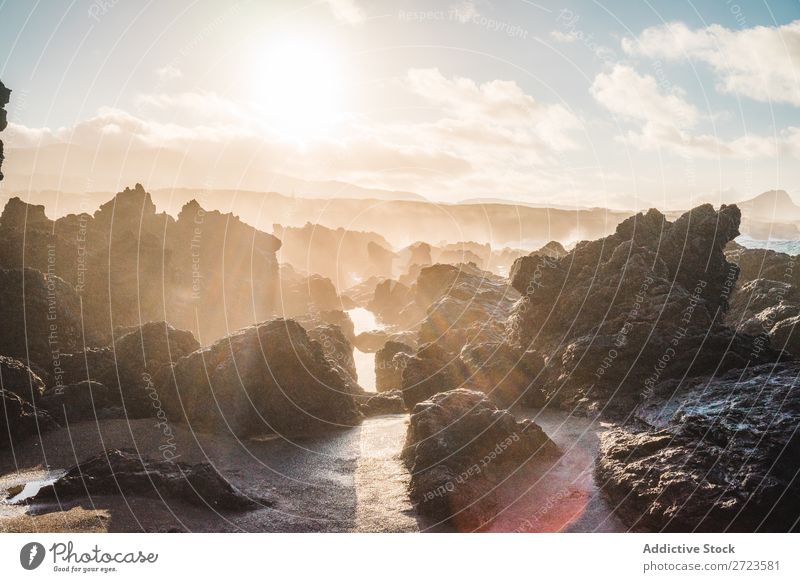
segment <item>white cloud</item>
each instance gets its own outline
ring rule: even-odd
[[[800,19],[782,26],[772,27],[759,26],[740,30],[731,30],[716,24],[701,29],[691,29],[683,22],[674,22],[646,29],[635,39],[623,39],[622,47],[629,54],[676,61],[684,59],[701,61],[710,65],[716,74],[720,90],[766,102],[784,102],[800,106]]]
[[[178,67],[171,65],[167,65],[156,69],[155,72],[160,81],[165,81],[178,79],[183,77],[182,71]]]
[[[716,135],[699,134],[694,131],[701,117],[697,109],[686,100],[684,91],[674,87],[661,88],[654,77],[640,74],[630,67],[617,64],[611,71],[597,75],[590,89],[592,95],[601,104],[624,121],[636,122],[639,126],[639,131],[628,131],[621,139],[638,148],[653,150],[663,148],[681,155],[714,158],[724,157],[745,159],[776,156],[784,152],[796,156],[800,151],[795,142],[797,129],[792,127],[775,136],[747,135],[733,139],[724,139]]]
[[[366,18],[365,14],[355,0],[324,0],[331,10],[335,18],[340,21],[349,24],[358,24],[364,21]]]
[[[463,122],[468,121],[473,124],[473,132],[475,122],[482,123],[487,132],[524,133],[540,142],[542,146],[558,151],[576,148],[570,133],[582,126],[581,121],[562,104],[542,104],[526,93],[513,81],[494,80],[480,84],[471,79],[461,77],[447,78],[437,69],[414,69],[409,71],[407,78],[408,88],[431,104],[439,107],[446,119],[453,119]]]

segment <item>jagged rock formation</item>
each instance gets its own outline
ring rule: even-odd
[[[376,352],[375,357],[376,389],[379,392],[386,392],[402,390],[402,373],[407,364],[407,359],[414,353],[414,349],[410,346],[401,342],[387,341],[383,347]]]
[[[517,421],[507,410],[498,410],[483,393],[462,389],[458,389],[436,395],[416,405],[411,416],[403,458],[411,472],[410,497],[420,513],[440,521],[449,521],[462,530],[471,530],[488,524],[494,517],[498,509],[494,489],[508,474],[535,458],[552,458],[558,454],[558,449],[540,427],[530,420]]]
[[[406,412],[404,403],[400,391],[391,391],[363,397],[359,399],[360,403],[360,412],[366,417],[368,417],[391,414],[401,414]]]
[[[583,242],[561,259],[546,257],[523,257],[516,262],[511,274],[512,284],[523,296],[508,324],[508,341],[522,349],[535,349],[545,356],[547,363],[540,384],[550,399],[565,407],[585,406],[592,409],[623,412],[631,407],[660,380],[687,375],[700,375],[772,360],[778,356],[768,348],[757,350],[752,336],[736,334],[724,324],[724,317],[738,274],[737,266],[726,261],[723,251],[726,244],[737,236],[740,213],[736,206],[722,206],[718,212],[709,204],[691,210],[672,223],[655,209],[622,222],[613,235],[592,242]]]
[[[714,379],[699,378],[681,383],[674,381],[662,383],[636,410],[637,421],[647,428],[635,425],[610,430],[602,436],[596,468],[598,482],[629,526],[650,531],[744,531],[786,531],[796,528],[800,514],[800,488],[797,477],[800,466],[800,391],[797,386],[798,365],[761,365],[745,371],[736,370]]]
[[[757,336],[757,344],[771,345],[774,349],[783,350],[796,357],[800,354],[800,334],[794,332],[796,324],[800,321],[800,291],[790,283],[765,279],[755,279],[744,284],[733,293],[731,300],[731,306],[728,316],[728,322],[740,332]]]
[[[353,231],[342,228],[332,229],[318,224],[308,223],[301,228],[287,227],[277,224],[273,225],[273,234],[281,240],[280,261],[291,264],[297,270],[308,273],[314,273],[332,280],[339,289],[345,289],[364,279],[374,276],[386,277],[391,275],[394,256],[391,245],[379,234],[372,232]]]
[[[105,340],[92,323],[72,286],[50,270],[41,271],[27,267],[23,269],[0,269],[0,320],[4,324],[0,337],[0,354],[19,359],[44,379],[56,374],[61,354],[81,351],[84,345],[102,345]]]
[[[505,323],[519,295],[504,279],[470,265],[436,265],[422,269],[415,287],[416,303],[427,308],[427,315],[419,329],[419,344],[436,342],[449,351],[457,354],[466,344],[502,340],[505,335]]]
[[[142,459],[134,450],[109,449],[71,468],[51,485],[44,487],[32,498],[32,502],[63,501],[103,495],[141,496],[181,501],[193,505],[221,510],[238,511],[253,509],[265,504],[250,498],[235,490],[231,485],[211,464],[201,463],[193,465],[172,461],[155,461]]]
[[[748,249],[732,241],[726,248],[725,253],[727,259],[737,265],[739,269],[739,277],[738,281],[740,285],[758,279],[765,279],[789,283],[795,286],[800,286],[800,268],[797,264],[797,257],[788,254],[767,249]]]
[[[268,318],[276,312],[279,278],[275,253],[280,246],[280,241],[245,224],[235,216],[202,209],[196,201],[185,204],[176,221],[165,213],[158,213],[148,193],[138,183],[134,189],[127,189],[99,208],[94,214],[70,215],[51,222],[45,215],[43,207],[29,205],[15,198],[8,202],[0,220],[0,268],[21,269],[23,265],[59,277],[71,286],[83,302],[86,330],[108,341],[115,328],[163,320],[182,329],[190,329],[204,344],[224,336],[231,331]],[[103,345],[102,341],[93,343],[87,339],[87,346]]]
[[[7,113],[4,107],[9,103],[11,91],[5,87],[1,80],[0,82],[0,132],[6,129],[8,123],[7,120]],[[3,179],[2,168],[4,157],[3,143],[0,139],[0,182]]]
[[[336,368],[351,387],[351,391],[358,392],[358,376],[353,353],[353,346],[342,330],[340,326],[331,324],[325,324],[307,329],[309,338],[319,343],[326,358]]]
[[[55,424],[52,419],[38,404],[44,391],[44,382],[20,361],[6,357],[0,357],[0,450],[9,448],[13,445],[18,444],[28,437],[55,428]]]
[[[360,415],[347,382],[326,357],[320,344],[310,339],[306,331],[293,320],[276,319],[240,330],[206,348],[197,351],[177,361],[170,373],[161,375],[159,393],[169,415],[177,421],[182,418],[196,431],[232,433],[242,437],[274,433],[294,436],[356,425],[359,421]]]

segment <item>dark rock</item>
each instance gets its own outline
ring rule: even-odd
[[[717,378],[700,378],[681,383],[676,381],[663,383],[635,412],[641,424],[613,429],[602,435],[596,468],[598,481],[624,520],[632,527],[653,531],[743,531],[785,531],[796,529],[800,512],[800,487],[797,477],[800,466],[800,391],[797,386],[798,365],[761,365],[746,371],[736,370]]]
[[[40,398],[40,404],[62,427],[72,423],[108,418],[123,417],[124,413],[120,404],[119,394],[110,390],[105,386],[93,381],[86,380],[74,384],[50,389]]]
[[[737,331],[755,336],[762,336],[763,345],[768,344],[779,350],[784,350],[795,356],[800,355],[800,334],[793,333],[795,325],[800,319],[800,292],[793,284],[783,281],[774,281],[766,279],[755,279],[744,284],[732,294],[731,305],[727,318],[729,324],[736,327]]]
[[[374,288],[373,298],[367,303],[367,308],[374,313],[383,322],[389,324],[398,324],[404,321],[400,316],[403,310],[412,300],[411,290],[405,285],[397,281],[390,279],[386,279],[379,282]]]
[[[366,417],[393,414],[402,414],[406,412],[404,403],[401,392],[396,391],[386,392],[364,397],[360,404],[360,411]]]
[[[462,530],[471,530],[488,524],[499,509],[496,499],[496,485],[513,471],[535,458],[545,459],[555,457],[559,450],[539,426],[529,420],[518,421],[507,410],[499,410],[483,393],[462,389],[458,389],[436,395],[416,405],[411,416],[403,458],[411,472],[410,497],[420,513],[440,521],[449,521]]]
[[[263,504],[236,491],[226,479],[219,474],[211,464],[205,463],[191,465],[179,462],[144,460],[133,450],[110,449],[73,467],[51,485],[43,488],[32,498],[31,502],[59,501],[103,495],[141,496],[180,500],[189,504],[222,510],[239,511],[254,509]]]
[[[47,412],[36,407],[16,394],[4,389],[0,389],[0,450],[12,448],[31,436],[57,428],[56,424]]]
[[[295,321],[277,319],[241,330],[178,361],[163,382],[160,394],[166,410],[175,418],[183,417],[196,430],[215,432],[230,432],[243,437],[273,433],[284,435],[303,435],[336,428],[353,426],[359,422],[360,415],[346,381],[326,357],[320,344],[311,340],[305,330]]]
[[[550,399],[563,407],[599,410],[609,414],[626,414],[658,381],[679,377],[701,375],[775,360],[779,355],[767,346],[759,348],[755,337],[736,333],[723,322],[729,299],[738,274],[737,266],[725,260],[723,249],[728,242],[737,236],[740,213],[736,206],[723,206],[716,212],[710,204],[694,208],[672,223],[654,209],[621,222],[615,234],[599,240],[581,243],[563,258],[527,257],[519,260],[512,272],[512,283],[523,295],[508,323],[508,341],[522,350],[534,347],[548,362],[541,377],[541,386]]]
[[[80,300],[73,287],[55,274],[46,274],[31,268],[19,269],[0,269],[0,320],[3,324],[3,332],[0,336],[0,354],[18,359],[30,367],[37,366],[51,375],[58,366],[59,354],[72,353],[81,350],[84,345],[98,345],[102,341],[83,320]]]
[[[376,353],[375,358],[376,390],[379,392],[386,392],[402,390],[402,374],[407,364],[407,358],[414,354],[414,350],[411,346],[398,342],[389,341],[380,349]]]
[[[358,377],[353,352],[353,346],[338,325],[326,324],[308,330],[308,337],[316,341],[322,346],[323,352],[330,363],[340,370],[350,383],[357,385]]]
[[[794,256],[768,249],[748,249],[734,242],[728,245],[725,250],[726,258],[737,265],[739,269],[739,276],[738,280],[740,285],[759,279],[764,279],[788,283],[796,287],[800,286],[800,269],[797,265],[797,256]]]
[[[7,113],[4,107],[9,103],[11,91],[5,87],[1,80],[0,83],[0,131],[6,130],[7,124]],[[4,158],[3,142],[0,140],[0,182],[3,178],[2,169],[2,165]]]
[[[545,395],[537,384],[545,366],[544,358],[534,350],[523,351],[503,342],[466,345],[461,351],[460,358],[465,364],[468,375],[466,382],[469,388],[481,391],[489,396],[501,406],[508,407],[519,404],[531,407],[542,407],[546,401]]]
[[[37,402],[45,390],[45,384],[40,377],[24,364],[18,360],[4,356],[0,356],[0,388],[17,395],[24,400],[31,402]]]
[[[403,396],[406,407],[410,410],[418,403],[428,399],[438,393],[452,390],[461,386],[464,382],[468,374],[463,363],[458,356],[449,353],[436,343],[423,345],[415,355],[405,359],[405,366],[402,370],[401,376]]]

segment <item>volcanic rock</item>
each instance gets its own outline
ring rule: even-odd
[[[402,390],[402,375],[403,371],[407,365],[407,358],[413,355],[414,351],[412,347],[399,342],[389,341],[381,349],[377,351],[375,356],[376,390],[379,392],[385,392]]]
[[[14,444],[18,444],[30,436],[56,428],[56,424],[46,411],[38,408],[11,391],[0,389],[0,450],[11,448]]]
[[[800,391],[797,386],[798,364],[780,364],[732,371],[717,378],[700,378],[687,382],[664,382],[636,411],[638,419],[647,429],[633,425],[613,429],[602,435],[596,466],[596,478],[622,518],[632,527],[649,531],[706,532],[741,531],[788,531],[796,528],[800,514],[800,486],[796,478],[800,469]]]
[[[142,459],[135,451],[126,449],[109,449],[73,467],[51,485],[43,488],[32,498],[31,502],[58,501],[105,495],[140,496],[179,500],[189,504],[222,510],[239,511],[257,508],[260,504],[235,490],[227,480],[219,474],[211,464],[201,463],[192,465],[171,461],[155,461]]]
[[[483,393],[462,389],[437,394],[413,407],[403,457],[411,473],[410,496],[420,513],[440,521],[449,521],[461,530],[471,530],[489,524],[498,510],[495,489],[501,480],[534,458],[552,458],[558,454],[558,449],[540,427],[530,420],[517,421],[507,410],[499,410]]]
[[[393,414],[402,414],[406,412],[405,406],[402,398],[402,394],[398,391],[391,391],[363,397],[361,398],[360,409],[361,413],[366,417]]]
[[[523,295],[508,323],[508,341],[525,351],[533,346],[548,362],[541,377],[541,386],[550,399],[567,408],[579,407],[614,414],[626,413],[654,384],[669,378],[700,375],[775,360],[779,355],[768,347],[757,349],[754,336],[735,334],[723,321],[738,272],[737,266],[725,260],[724,245],[737,236],[740,213],[736,206],[723,206],[716,212],[711,205],[704,205],[687,212],[671,224],[657,209],[639,214],[619,224],[616,233],[600,240],[579,243],[574,250],[559,260],[548,257],[525,257],[516,262],[511,275],[512,284]]]
[[[357,424],[361,416],[346,381],[326,357],[320,344],[310,339],[304,328],[292,320],[276,319],[240,330],[206,348],[197,351],[179,360],[161,384],[161,400],[170,415],[176,418],[182,417],[196,430],[215,432],[231,432],[241,437],[274,433],[297,436]]]

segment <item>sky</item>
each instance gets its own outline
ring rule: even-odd
[[[415,192],[438,202],[501,198],[534,204],[679,209],[701,201],[732,202],[772,189],[784,189],[800,202],[800,1],[585,1],[471,0],[390,2],[361,0],[281,1],[74,0],[67,2],[0,0],[0,79],[13,90],[7,131],[1,135],[7,146],[4,189],[114,190],[138,181],[147,187],[236,188],[267,191],[277,176],[343,181],[365,187]]]

